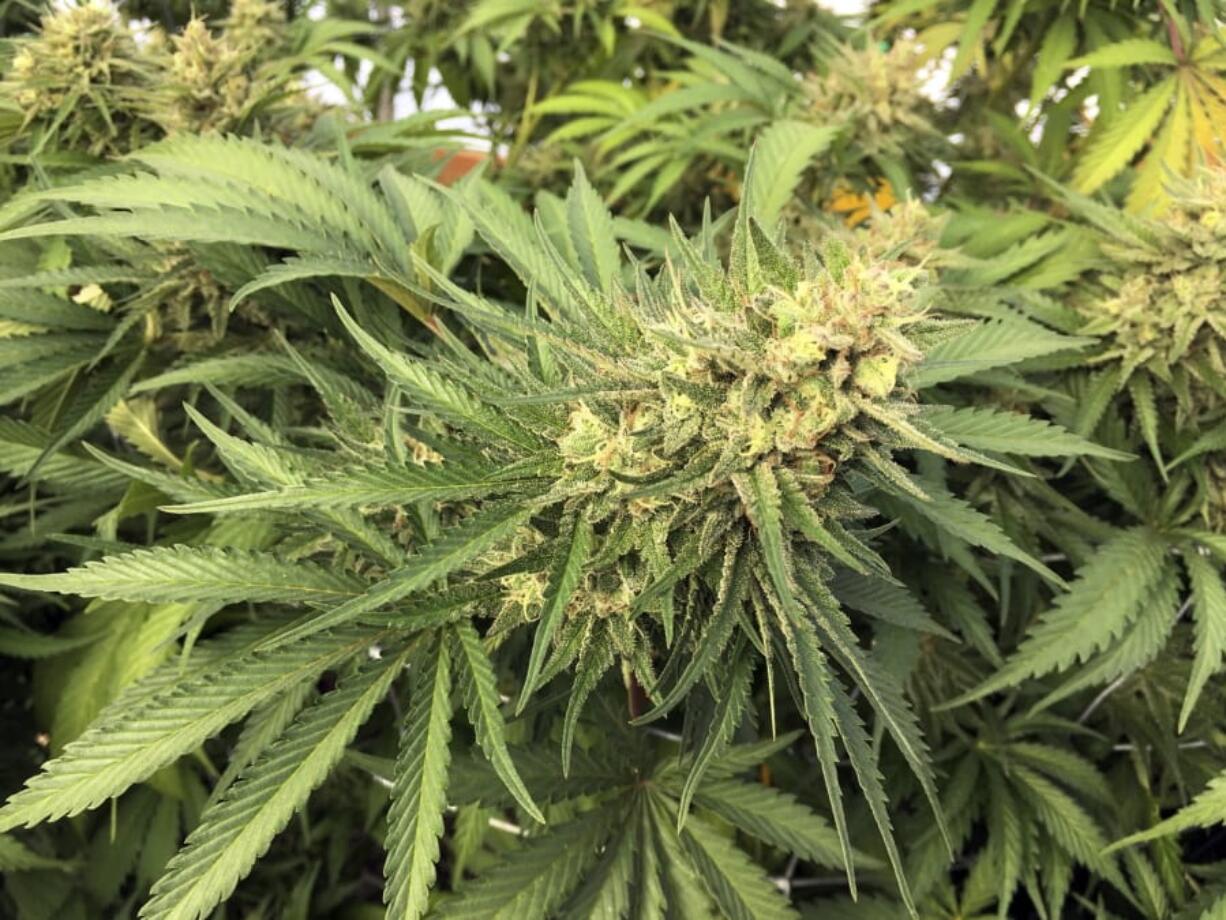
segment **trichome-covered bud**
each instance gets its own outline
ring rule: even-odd
[[[256,114],[275,132],[288,126],[305,130],[316,115],[316,108],[301,95],[300,88],[288,82],[285,70],[271,65],[287,41],[284,14],[278,6],[258,0],[244,0],[233,5],[221,31],[213,32],[202,18],[193,18],[179,35],[172,37],[173,50],[168,58],[166,78],[153,99],[153,116],[167,133],[231,132],[243,129]]]
[[[1122,382],[1139,370],[1147,373],[1160,384],[1159,396],[1175,403],[1181,420],[1211,418],[1226,407],[1226,295],[1223,291],[1226,266],[1226,172],[1215,168],[1175,187],[1171,207],[1161,220],[1139,224],[1144,232],[1127,242],[1106,243],[1103,248],[1119,268],[1105,280],[1108,295],[1087,300],[1080,308],[1087,319],[1083,332],[1101,337],[1105,344],[1097,360],[1119,362]]]
[[[722,521],[725,531],[747,515],[737,480],[763,462],[782,472],[816,508],[839,483],[843,466],[867,451],[886,449],[906,440],[915,406],[903,375],[924,356],[919,342],[944,325],[928,317],[925,268],[903,262],[872,258],[835,237],[807,260],[792,261],[762,237],[752,257],[761,261],[757,278],[728,271],[720,281],[700,277],[691,264],[668,265],[653,293],[618,291],[612,305],[637,342],[613,369],[609,392],[621,398],[578,398],[566,411],[566,423],[555,441],[564,473],[558,491],[589,496],[588,514],[594,522],[628,521],[648,532],[668,534],[691,520]],[[588,581],[576,591],[571,608],[607,616],[619,597],[634,598],[633,586],[650,582],[640,563],[649,556],[644,546],[629,544],[610,560],[613,582]]]
[[[818,123],[843,125],[869,155],[885,152],[904,153],[920,138],[935,138],[937,133],[932,123],[933,105],[931,98],[923,92],[922,72],[928,63],[921,49],[913,43],[899,40],[886,50],[872,43],[863,48],[842,47],[823,70],[806,78],[805,89],[811,118]]]
[[[23,113],[25,130],[55,127],[62,136],[96,156],[126,151],[140,122],[133,113],[150,78],[134,33],[121,21],[112,5],[95,0],[59,7],[43,16],[36,34],[20,40],[1,90]]]

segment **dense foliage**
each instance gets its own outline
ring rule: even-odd
[[[289,5],[261,1],[112,5],[0,8],[0,657],[1,915],[27,920],[255,918],[1057,918],[1211,920],[1226,915],[1226,701],[1221,682],[1226,642],[1226,45],[1216,2],[880,1],[847,19],[805,2],[686,0]]]

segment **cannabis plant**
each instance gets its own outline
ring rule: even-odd
[[[394,917],[1214,920],[1226,902],[1220,851],[1226,740],[1220,729],[1226,604],[1226,321],[1221,302],[1220,35],[1213,5],[876,4],[867,28],[799,5],[579,2],[361,7],[351,22],[243,0],[189,18],[166,4],[149,27],[99,4],[60,7],[0,47],[4,201],[0,206],[0,587],[0,798],[0,914],[19,918]],[[487,164],[444,186],[440,110],[387,121],[400,83],[421,105],[445,85],[495,146]],[[303,87],[311,69],[352,91],[353,104],[326,110]]]
[[[1077,342],[1056,335],[970,360],[999,328],[939,315],[925,268],[835,239],[791,250],[757,221],[798,171],[753,171],[722,260],[713,224],[691,239],[675,227],[665,263],[656,271],[622,260],[611,217],[580,171],[566,199],[564,222],[545,229],[476,195],[446,194],[523,283],[525,302],[513,310],[454,284],[397,229],[396,195],[415,186],[385,174],[380,197],[322,161],[228,143],[233,165],[208,158],[219,142],[179,143],[142,156],[159,172],[139,176],[145,207],[23,228],[10,237],[83,232],[200,240],[219,233],[328,251],[294,257],[256,287],[310,274],[362,273],[425,319],[437,341],[420,351],[336,301],[341,323],[388,383],[383,395],[295,359],[332,416],[321,444],[297,444],[217,390],[213,398],[246,429],[244,441],[187,407],[232,480],[201,472],[181,478],[94,454],[177,502],[172,511],[279,522],[258,551],[223,550],[213,537],[110,556],[60,575],[3,577],[9,586],[175,606],[180,627],[197,634],[219,611],[241,602],[260,605],[254,622],[216,635],[133,688],[6,807],[7,828],[87,810],[168,765],[229,723],[265,706],[329,668],[349,675],[281,733],[271,730],[156,885],[147,916],[199,916],[223,898],[327,771],[407,663],[415,686],[395,776],[389,832],[389,897],[419,914],[435,870],[450,716],[451,659],[480,748],[526,818],[546,821],[510,754],[491,654],[523,646],[524,662],[512,669],[514,712],[522,716],[547,686],[569,686],[555,754],[568,771],[584,706],[607,672],[619,673],[635,725],[663,718],[698,696],[713,698],[713,713],[684,748],[676,804],[663,806],[680,827],[740,724],[760,671],[774,734],[777,702],[789,697],[815,748],[842,864],[854,889],[854,857],[838,768],[840,744],[873,817],[905,903],[914,912],[865,714],[890,736],[942,823],[929,755],[898,680],[862,646],[878,620],[919,632],[936,631],[875,550],[874,517],[901,515],[916,540],[934,534],[960,556],[975,546],[1014,560],[1057,584],[1060,576],[1014,545],[991,519],[951,492],[940,465],[974,464],[1027,476],[1012,458],[1114,453],[1027,415],[941,404],[925,397],[932,385]],[[541,847],[554,858],[536,865],[556,907],[568,888],[555,873],[578,872],[592,851],[560,837]],[[55,198],[132,208],[132,181],[121,177],[55,191]],[[698,876],[725,913],[736,888],[717,860],[697,859]],[[302,191],[345,187],[366,223]],[[261,167],[248,188],[228,178],[240,159]],[[295,189],[295,205],[272,201],[265,190]],[[899,461],[912,452],[923,459],[917,472]],[[241,207],[250,231],[223,213]],[[448,311],[426,316],[425,299]],[[306,606],[293,620],[277,611]]]

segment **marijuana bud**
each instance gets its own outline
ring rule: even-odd
[[[237,47],[224,36],[214,36],[202,19],[193,18],[179,35],[172,37],[174,49],[170,59],[168,92],[161,120],[168,133],[218,131],[231,130],[244,119],[250,100],[250,79],[247,73],[250,57],[245,48]]]
[[[54,134],[62,148],[83,150],[95,156],[120,156],[147,142],[169,134],[246,132],[257,113],[261,128],[289,140],[310,129],[322,107],[306,98],[296,82],[295,70],[277,60],[289,41],[284,13],[277,4],[256,0],[235,2],[221,32],[212,31],[203,18],[193,17],[180,33],[168,36],[156,26],[138,36],[121,19],[113,7],[102,0],[88,1],[55,9],[43,17],[39,33],[20,42],[0,92],[25,114],[18,131],[25,133],[47,132],[35,142],[42,145]]]
[[[1226,414],[1226,297],[1221,289],[1226,276],[1226,171],[1214,167],[1171,186],[1171,206],[1157,219],[1144,219],[1091,210],[1090,217],[1107,235],[1100,248],[1111,261],[1098,290],[1086,292],[1075,305],[1085,320],[1080,332],[1100,338],[1100,348],[1088,361],[1104,366],[1105,379],[1131,398],[1136,426],[1165,475],[1179,475],[1186,486],[1170,490],[1177,495],[1189,484],[1194,486],[1180,514],[1195,513],[1216,533],[1226,532],[1226,469],[1220,448],[1220,426]]]
[[[750,296],[744,292],[733,310],[691,298],[675,304],[662,321],[640,324],[646,349],[632,360],[641,376],[652,383],[648,396],[623,407],[616,418],[603,421],[586,407],[581,408],[583,436],[599,445],[592,457],[593,473],[645,476],[659,467],[704,454],[719,458],[714,467],[726,476],[768,457],[775,463],[805,471],[818,456],[824,469],[835,455],[854,453],[856,423],[865,413],[865,401],[884,401],[896,390],[899,368],[918,360],[922,353],[904,337],[904,329],[925,319],[915,288],[920,273],[913,269],[865,263],[836,241],[827,248],[822,269],[815,264],[792,284],[768,287]],[[626,487],[611,480],[611,489]]]
[[[166,79],[153,101],[153,115],[167,134],[216,132],[227,133],[242,130],[258,110],[273,132],[288,135],[309,129],[317,112],[284,72],[270,70],[277,53],[283,50],[287,39],[284,13],[277,5],[257,0],[243,0],[233,5],[221,31],[213,32],[202,18],[193,18],[179,35],[172,37],[173,49],[166,65]]]
[[[1171,209],[1159,220],[1146,222],[1146,240],[1104,243],[1104,251],[1119,268],[1107,280],[1109,295],[1088,301],[1081,308],[1087,320],[1083,332],[1102,337],[1105,344],[1098,361],[1119,361],[1122,382],[1140,369],[1162,384],[1161,391],[1174,401],[1180,419],[1194,422],[1217,416],[1226,406],[1226,295],[1221,291],[1226,264],[1226,171],[1208,168],[1192,179],[1175,185]]]
[[[839,49],[823,72],[809,75],[804,82],[810,118],[820,124],[842,124],[869,155],[884,153],[906,154],[919,137],[935,138],[937,133],[932,123],[933,103],[923,92],[922,70],[927,64],[921,49],[913,43],[899,41],[884,50],[873,42],[862,48],[843,47]]]
[[[917,432],[908,420],[917,407],[901,376],[923,357],[922,340],[944,324],[928,316],[925,268],[870,255],[832,236],[818,255],[792,262],[755,228],[754,253],[773,269],[703,278],[696,265],[667,264],[656,285],[613,292],[602,310],[630,344],[612,366],[601,369],[603,386],[613,397],[581,398],[570,404],[553,443],[561,462],[556,494],[572,496],[569,502],[602,547],[569,601],[563,635],[604,623],[615,651],[624,658],[651,660],[640,640],[651,641],[639,616],[665,559],[685,545],[705,560],[729,535],[752,526],[758,510],[745,485],[759,465],[769,467],[795,500],[815,509],[847,504],[849,489],[844,470]],[[510,606],[530,618],[526,597],[543,594],[544,582],[517,574]]]
[[[56,127],[67,140],[96,156],[126,151],[134,139],[130,136],[139,129],[139,118],[133,113],[148,82],[148,70],[132,31],[120,21],[113,7],[100,0],[87,0],[59,7],[43,16],[37,34],[21,40],[0,90],[24,112],[23,130]]]
[[[228,40],[238,46],[244,46],[267,57],[276,52],[286,41],[286,15],[282,5],[268,0],[234,0],[230,4],[227,18],[223,22]]]

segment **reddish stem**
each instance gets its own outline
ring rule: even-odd
[[[1185,60],[1185,53],[1182,39],[1174,19],[1169,15],[1165,9],[1161,9],[1161,13],[1166,22],[1169,40],[1173,52],[1178,62],[1182,64]]]
[[[647,695],[634,674],[630,672],[627,685],[627,702],[630,719],[638,718],[646,709],[649,701]]]

